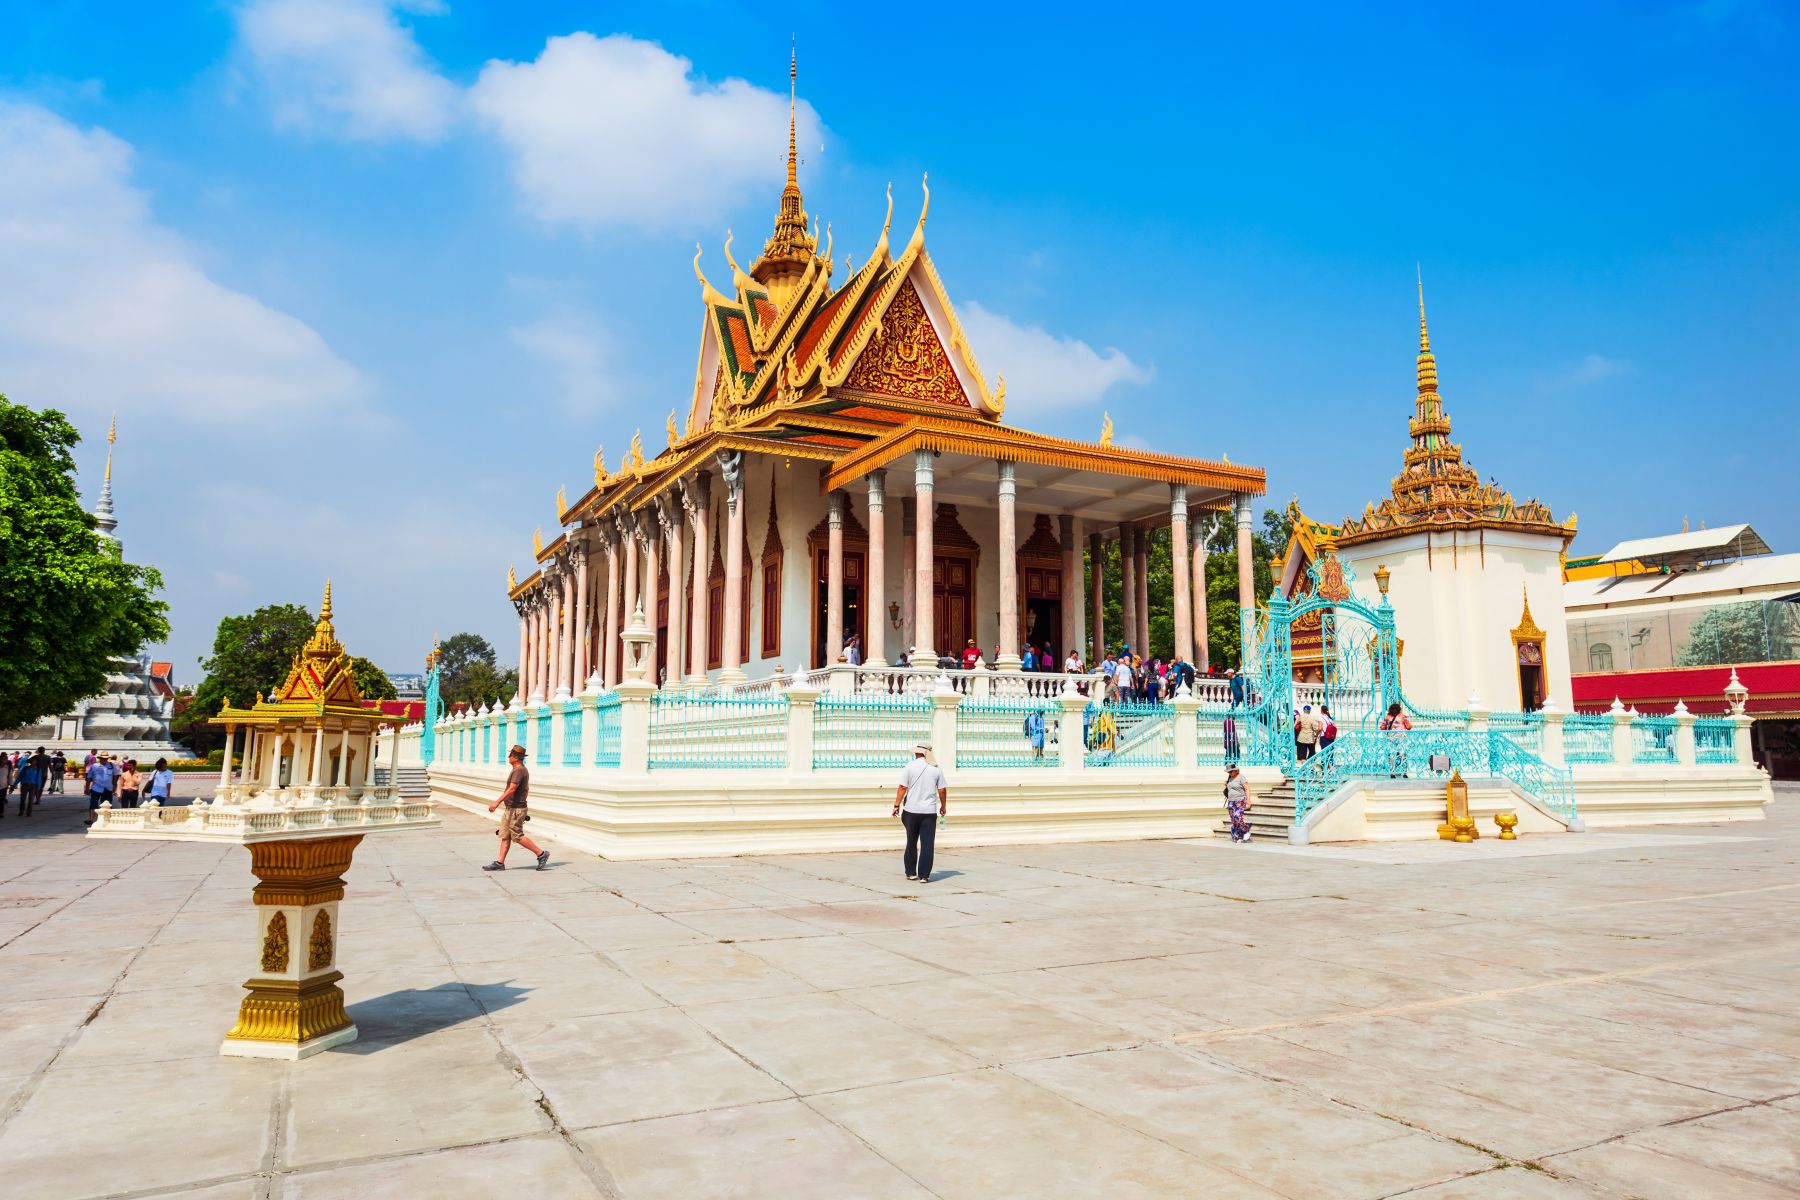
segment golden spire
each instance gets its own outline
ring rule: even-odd
[[[817,241],[808,231],[809,224],[797,178],[797,51],[790,51],[790,130],[786,182],[781,195],[774,230],[764,247],[761,257],[751,266],[750,275],[770,289],[778,303],[784,297],[788,288],[797,283],[814,260]]]
[[[113,446],[116,441],[116,411],[112,416],[107,439],[109,449],[106,460],[104,480],[110,483],[113,452]]]
[[[331,589],[331,582],[328,578],[325,584],[319,619],[322,624],[329,624],[332,618]]]

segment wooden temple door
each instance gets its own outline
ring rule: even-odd
[[[669,587],[666,573],[663,573],[658,596],[654,621],[656,629],[656,655],[654,680],[660,685],[664,678],[664,673],[668,663],[669,609]]]
[[[843,635],[846,643],[853,634],[862,639],[864,660],[868,655],[864,611],[864,592],[866,576],[866,550],[845,548],[844,553],[843,616]],[[829,556],[827,549],[819,548],[814,550],[815,595],[812,637],[812,663],[815,668],[828,666],[826,645]]]
[[[1041,652],[1046,643],[1050,644],[1053,662],[1059,663],[1068,648],[1062,646],[1062,550],[1048,514],[1036,514],[1031,535],[1018,547],[1019,597],[1019,637],[1021,654],[1028,644],[1034,651]]]
[[[934,619],[939,654],[959,659],[968,640],[974,637],[974,564],[972,559],[955,555],[935,555],[934,560],[933,587]]]

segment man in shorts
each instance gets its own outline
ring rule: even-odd
[[[511,768],[505,790],[488,809],[490,813],[505,805],[497,832],[501,840],[497,860],[481,868],[485,871],[504,871],[506,858],[514,841],[536,856],[537,870],[545,869],[550,855],[531,841],[525,832],[525,823],[528,818],[529,773],[524,765],[525,747],[515,744],[509,751],[508,760]]]

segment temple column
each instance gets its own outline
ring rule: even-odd
[[[576,621],[574,610],[575,581],[571,570],[566,565],[561,571],[559,604],[562,616],[558,624],[557,647],[557,692],[561,694],[571,692]]]
[[[908,661],[913,664],[936,668],[937,652],[933,644],[935,634],[933,585],[934,563],[934,524],[935,516],[933,451],[918,448],[914,456],[916,521],[915,546],[915,642]]]
[[[337,768],[332,781],[333,785],[348,788],[348,747],[349,731],[347,725],[340,732],[340,737],[338,745]]]
[[[1101,534],[1096,532],[1089,535],[1091,632],[1092,636],[1090,668],[1095,670],[1106,655],[1106,631],[1104,605],[1105,543]]]
[[[1171,504],[1171,525],[1173,654],[1190,661],[1194,659],[1192,640],[1191,575],[1189,556],[1187,490],[1185,484],[1172,484],[1170,488]]]
[[[634,527],[622,520],[620,526],[620,555],[624,564],[624,570],[621,600],[620,655],[623,667],[622,630],[630,624],[633,616],[643,601],[639,585],[641,554]]]
[[[1016,494],[1016,471],[1014,463],[1002,459],[998,464],[997,492],[999,567],[999,625],[998,650],[993,665],[995,669],[1015,671],[1022,665],[1019,651],[1020,629],[1018,586]]]
[[[531,703],[533,698],[541,694],[541,640],[542,596],[541,589],[534,589],[529,598],[528,625],[528,661],[524,670],[526,703]]]
[[[658,632],[657,607],[660,591],[662,542],[654,513],[647,513],[639,520],[644,553],[643,584],[643,610],[651,637],[645,652],[651,681],[660,687],[664,680],[655,667],[658,644],[662,635]]]
[[[1059,514],[1059,539],[1062,555],[1062,576],[1060,589],[1062,620],[1059,653],[1055,666],[1060,670],[1070,651],[1082,647],[1085,636],[1082,603],[1081,556],[1075,518],[1069,514]]]
[[[1208,627],[1206,565],[1208,555],[1205,522],[1194,522],[1191,526],[1192,550],[1192,589],[1194,662],[1197,672],[1206,673],[1210,671],[1209,631]]]
[[[842,654],[844,639],[844,556],[843,531],[846,497],[842,490],[833,490],[827,497],[827,520],[828,524],[827,547],[826,620],[823,667],[829,667],[838,662]]]
[[[540,591],[539,631],[537,661],[538,682],[536,690],[539,698],[547,698],[554,689],[552,669],[553,656],[555,603],[551,582],[547,576]]]
[[[530,644],[529,611],[522,598],[512,600],[519,617],[520,633],[516,689],[515,696],[522,702],[527,694],[528,657]]]
[[[221,772],[219,782],[219,790],[223,792],[230,787],[232,780],[233,758],[233,744],[238,726],[228,724],[226,737],[223,750]],[[249,727],[246,727],[246,762],[250,761],[248,752],[249,734]],[[247,777],[245,782],[247,786],[249,782]]]
[[[707,650],[709,638],[709,615],[708,574],[710,570],[710,477],[703,471],[682,484],[683,502],[693,534],[693,566],[690,602],[689,681],[702,686],[707,680]]]
[[[683,679],[686,642],[686,626],[685,525],[682,506],[678,497],[665,494],[658,501],[659,517],[662,521],[670,574],[668,627],[667,678],[670,683],[680,684]]]
[[[880,625],[886,620],[885,587],[885,470],[875,470],[867,476],[867,525],[868,547],[863,608],[866,626],[873,631],[864,650],[864,663],[873,666],[884,666],[886,636]]]
[[[1128,646],[1133,654],[1142,654],[1142,649],[1136,638],[1137,622],[1136,610],[1137,592],[1135,575],[1136,563],[1135,543],[1136,539],[1136,529],[1128,525],[1121,525],[1119,532],[1119,554],[1121,570],[1122,628],[1121,640]]]
[[[601,650],[603,675],[607,688],[613,688],[619,681],[620,634],[622,629],[620,549],[616,533],[609,531],[606,535],[605,570],[606,575],[605,628]]]
[[[576,575],[576,625],[573,691],[583,691],[591,671],[590,658],[590,641],[593,624],[590,611],[589,590],[590,558],[584,541],[575,545],[570,552]]]
[[[916,501],[907,496],[901,501],[902,533],[902,587],[900,600],[901,608],[901,650],[911,662],[910,653],[916,639],[916,579],[917,573],[916,550]]]
[[[723,617],[721,682],[743,682],[743,618],[745,601],[743,576],[746,514],[742,487],[744,460],[741,451],[719,456],[722,475],[726,483],[727,523]]]
[[[1255,608],[1251,497],[1245,494],[1235,496],[1235,512],[1237,543],[1238,595],[1240,610],[1240,638],[1239,669],[1247,669]]]
[[[324,728],[322,724],[316,728],[310,762],[308,780],[308,786],[316,788],[319,784],[320,772],[323,751],[324,733]]]
[[[1150,622],[1148,577],[1149,573],[1149,554],[1152,538],[1149,528],[1140,527],[1135,532],[1135,578],[1137,591],[1136,606],[1137,625],[1134,631],[1134,645],[1141,648],[1133,651],[1148,660],[1150,656]]]

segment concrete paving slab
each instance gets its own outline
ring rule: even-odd
[[[427,1196],[435,1200],[487,1200],[500,1195],[535,1195],[558,1200],[565,1197],[611,1197],[585,1170],[565,1141],[556,1135],[548,1134],[379,1160],[374,1162],[286,1175],[279,1180],[273,1194],[283,1200],[409,1200]]]
[[[757,1000],[688,1007],[687,1013],[740,1055],[802,1095],[965,1071],[980,1065],[975,1059],[925,1032],[892,1022],[834,994],[785,997],[776,1005]]]

